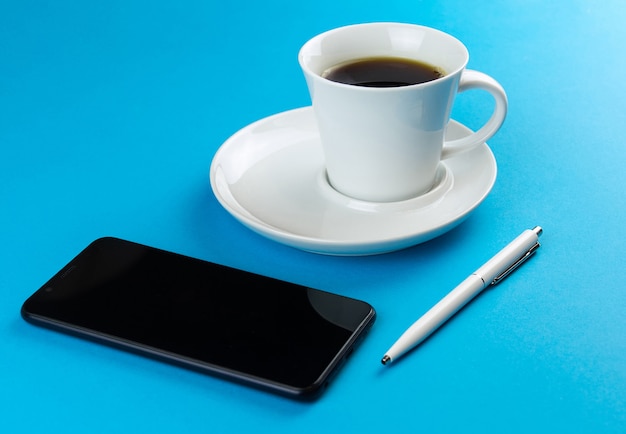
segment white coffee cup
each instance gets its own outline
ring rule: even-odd
[[[365,201],[386,202],[406,200],[427,192],[432,187],[440,161],[483,143],[494,135],[503,123],[507,110],[507,97],[499,83],[484,73],[465,69],[469,58],[468,50],[459,40],[439,30],[417,25],[398,23],[370,23],[341,27],[316,36],[304,44],[299,53],[299,61],[305,76],[317,122],[324,154],[328,180],[334,189],[347,196]],[[392,57],[417,60],[441,68],[446,75],[428,82],[396,87],[367,87],[336,82],[323,77],[329,69],[345,62],[378,57]],[[495,98],[495,106],[490,118],[477,132],[461,139],[444,142],[444,135],[456,94],[469,89],[484,89]]]

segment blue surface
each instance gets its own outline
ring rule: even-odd
[[[253,2],[2,2],[0,15],[0,432],[247,432],[265,430],[279,432],[626,432],[626,281],[625,171],[626,71],[626,9],[621,1],[396,1],[319,1],[313,2],[275,1]],[[268,241],[244,228],[220,207],[209,188],[208,169],[214,152],[229,135],[256,119],[311,103],[296,58],[299,47],[312,36],[335,26],[368,21],[405,21],[437,27],[460,38],[470,49],[470,67],[491,74],[506,88],[511,105],[502,130],[490,142],[500,169],[494,191],[467,221],[448,234],[420,246],[382,256],[337,258],[310,254]],[[104,235],[112,235],[368,300],[380,314],[373,330],[320,401],[306,405],[32,326],[18,316],[23,301],[91,240]],[[379,358],[403,329],[518,233],[535,225],[544,226],[543,246],[534,258],[497,287],[484,293],[418,350],[391,367],[380,366]],[[453,117],[471,127],[479,126],[489,101],[474,93],[460,96]]]

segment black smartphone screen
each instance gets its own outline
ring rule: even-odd
[[[203,371],[264,388],[293,397],[310,398],[317,396],[330,377],[374,320],[375,311],[365,302],[114,238],[101,238],[91,244],[25,302],[22,308],[22,316],[30,322],[101,341]]]

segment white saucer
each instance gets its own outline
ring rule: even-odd
[[[311,252],[338,255],[362,255],[389,252],[424,242],[442,234],[459,224],[485,199],[495,182],[497,170],[494,156],[486,143],[440,164],[437,181],[432,190],[421,196],[401,202],[385,203],[374,203],[351,199],[335,191],[327,182],[317,126],[311,107],[306,107],[277,114],[251,124],[237,132],[222,145],[214,157],[210,171],[210,179],[213,192],[223,207],[242,223],[254,231],[273,240]],[[472,132],[456,121],[450,121],[446,135],[448,139],[460,138]]]

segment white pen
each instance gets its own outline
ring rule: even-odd
[[[537,226],[531,230],[526,230],[505,247],[486,263],[462,282],[406,330],[400,338],[394,343],[381,360],[382,364],[385,365],[395,360],[419,344],[429,336],[451,317],[489,285],[494,285],[512,272],[535,252],[540,246],[538,239],[543,231],[541,227]]]

